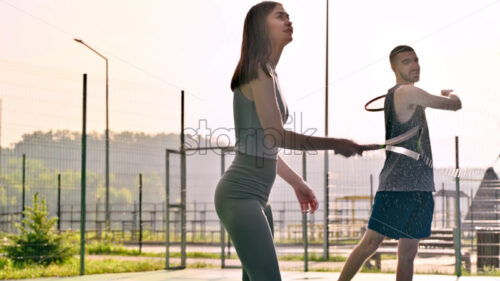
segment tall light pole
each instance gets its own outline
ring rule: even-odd
[[[324,259],[329,260],[329,163],[328,150],[326,150],[324,156],[324,209],[325,207],[324,216],[323,257]],[[330,1],[326,0],[326,30],[325,67],[325,135],[327,138],[329,134],[328,130],[329,124],[328,120],[329,106],[329,77],[328,79],[329,73],[329,2]]]
[[[106,98],[105,105],[106,117],[105,140],[105,218],[106,230],[109,231],[110,229],[110,212],[109,197],[110,199],[109,192],[109,121],[108,98],[109,94],[108,89],[108,59],[97,51],[88,45],[80,39],[74,38],[75,41],[85,46],[105,60],[106,72]]]

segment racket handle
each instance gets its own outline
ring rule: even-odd
[[[367,151],[383,149],[385,148],[385,145],[375,144],[372,144],[368,145],[360,145],[362,151]]]

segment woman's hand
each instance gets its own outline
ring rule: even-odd
[[[346,139],[336,139],[336,142],[334,148],[334,153],[336,154],[340,154],[346,157],[349,157],[357,154],[362,155],[363,150],[362,146],[361,146],[354,142],[350,140]]]
[[[319,204],[314,193],[312,189],[305,181],[302,181],[298,183],[291,186],[293,187],[293,188],[300,205],[302,213],[306,213],[310,211],[312,213],[314,213],[318,208]]]

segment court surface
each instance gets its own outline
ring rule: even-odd
[[[145,281],[158,281],[171,280],[194,281],[234,281],[241,280],[241,269],[187,269],[176,271],[161,271],[134,273],[104,274],[62,278],[50,278],[24,279],[28,280],[47,281],[45,280],[71,281],[84,280],[97,281],[130,281],[134,280]],[[318,280],[337,280],[339,272],[282,272],[282,277],[283,281]],[[352,281],[380,281],[395,280],[395,274],[381,274],[359,273]],[[413,281],[456,281],[458,277],[446,275],[414,275]],[[500,281],[500,277],[482,277],[472,276],[470,277],[461,277],[457,280],[470,281],[476,280],[483,281]]]

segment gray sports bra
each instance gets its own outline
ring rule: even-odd
[[[255,103],[244,96],[239,87],[234,89],[233,102],[233,111],[236,137],[235,150],[242,153],[255,156],[276,159],[278,156],[279,148],[265,140],[265,133],[258,118]],[[288,118],[288,108],[285,102],[283,101],[282,96],[279,90],[277,79],[274,79],[276,97],[284,124]]]

